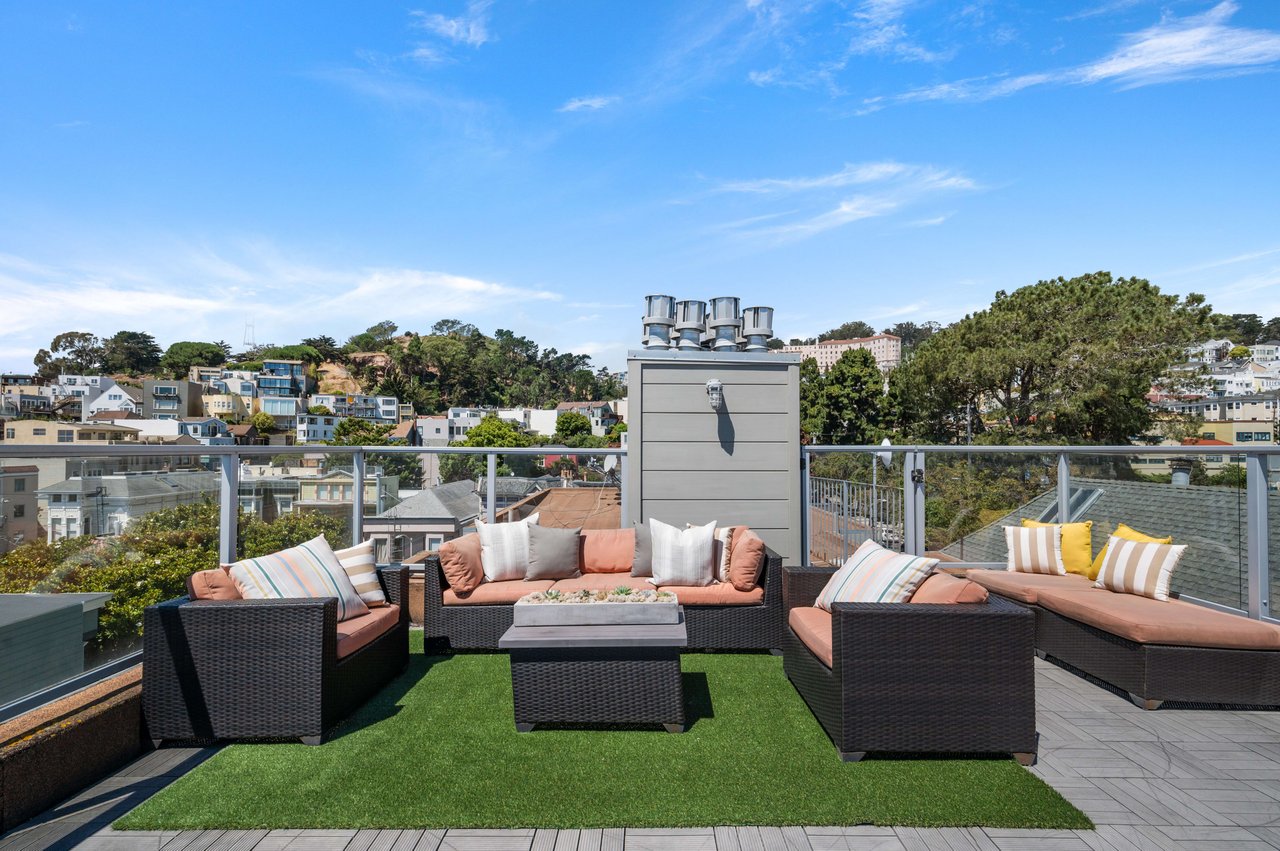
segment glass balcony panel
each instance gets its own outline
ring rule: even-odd
[[[1057,455],[993,455],[975,454],[925,454],[925,549],[932,551],[941,551],[962,561],[977,562],[1004,562],[1008,556],[1002,526],[1019,524],[1023,518],[1045,522],[1057,522]]]
[[[811,456],[808,517],[810,545],[809,560],[816,565],[841,565],[865,540],[873,540],[890,549],[901,550],[904,545],[903,480],[903,457],[901,453],[888,453],[889,466],[879,460],[880,453],[859,453],[847,452]]]

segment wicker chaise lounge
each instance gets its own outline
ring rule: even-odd
[[[746,605],[697,604],[683,599],[689,649],[781,650],[784,623],[781,555],[767,548],[758,584],[763,587],[763,598],[758,604]],[[428,647],[435,650],[490,650],[498,648],[499,639],[513,623],[514,613],[512,603],[489,605],[445,605],[445,595],[448,585],[436,555],[424,561],[425,577],[424,625]],[[640,580],[624,574],[606,578],[603,582],[649,587]],[[537,585],[525,583],[527,590],[541,590]],[[672,589],[680,596],[680,589]]]
[[[299,738],[308,744],[319,744],[325,733],[400,673],[408,663],[408,567],[394,566],[377,571],[389,603],[399,608],[392,625],[358,648],[340,658],[336,599],[189,600],[186,596],[148,607],[144,615],[143,713],[150,737],[158,744],[163,740],[278,738]]]
[[[822,661],[789,625],[785,629],[784,670],[833,742],[842,759],[854,762],[869,753],[1012,753],[1024,766],[1034,762],[1036,749],[1033,646],[1034,624],[1029,611],[993,595],[986,603],[948,605],[901,603],[835,603],[831,619],[831,666]],[[783,570],[784,609],[811,606],[835,570],[823,568],[788,567]]]

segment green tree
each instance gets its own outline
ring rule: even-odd
[[[904,321],[895,324],[885,329],[882,333],[894,335],[900,338],[904,354],[912,351],[921,343],[943,328],[938,322],[930,321],[918,325],[914,322]]]
[[[1209,312],[1201,295],[1165,295],[1145,279],[1112,277],[1109,273],[1099,272],[1074,278],[1043,281],[1010,293],[999,292],[990,308],[969,316],[929,338],[902,367],[904,384],[920,388],[942,388],[927,403],[924,417],[935,425],[963,418],[963,412],[944,413],[938,404],[972,405],[999,434],[992,435],[998,440],[1099,443],[1125,443],[1149,430],[1153,419],[1145,397],[1156,382],[1174,393],[1195,376],[1177,374],[1173,368],[1184,360],[1186,346],[1207,337]]]
[[[350,337],[343,349],[348,352],[369,351],[380,351],[386,348],[393,340],[398,327],[395,323],[389,320],[385,320],[369,327],[366,331]]]
[[[271,346],[258,353],[258,359],[272,359],[295,360],[310,364],[319,364],[325,359],[318,349],[305,344],[284,346]]]
[[[127,331],[119,331],[103,343],[102,369],[108,373],[135,376],[152,373],[159,367],[162,351],[152,335],[143,332]]]
[[[823,432],[825,417],[823,402],[823,378],[816,360],[812,358],[805,358],[800,362],[799,371],[800,423],[803,443],[823,443]]]
[[[333,440],[329,441],[329,445],[351,446],[383,446],[404,445],[403,441],[389,437],[389,433],[394,429],[393,425],[376,423],[354,417],[345,419],[335,428]],[[422,487],[423,480],[421,463],[416,456],[405,454],[380,454],[370,453],[367,457],[367,462],[381,466],[386,474],[397,476],[401,485],[410,488]]]
[[[825,441],[835,444],[868,444],[879,439],[883,422],[883,377],[872,354],[864,349],[846,350],[824,375],[821,394],[822,404],[822,434]]]
[[[612,447],[620,446],[622,441],[622,436],[627,430],[627,423],[623,422],[617,422],[610,428],[605,437],[608,445]]]
[[[1273,317],[1264,325],[1259,334],[1259,342],[1265,342],[1273,340],[1280,340],[1280,317]]]
[[[308,346],[316,350],[321,356],[324,361],[336,361],[340,359],[342,352],[334,338],[326,335],[321,336],[305,338],[301,341],[303,345]]]
[[[186,378],[191,366],[219,366],[227,362],[227,354],[221,346],[215,343],[191,341],[174,342],[165,352],[160,361],[160,367],[176,379]]]
[[[853,339],[874,336],[876,332],[874,327],[865,322],[855,320],[845,323],[819,335],[818,341]]]
[[[583,414],[571,411],[567,411],[558,416],[556,422],[555,439],[566,445],[575,445],[569,441],[577,440],[583,437],[591,435],[591,420]]]
[[[1228,357],[1232,359],[1247,359],[1252,355],[1249,347],[1242,345],[1236,345],[1228,352]]]
[[[49,349],[40,349],[32,360],[39,375],[46,380],[54,380],[60,374],[97,374],[101,372],[104,351],[102,344],[98,337],[88,332],[64,332],[54,337]]]
[[[510,423],[500,419],[495,415],[488,415],[469,431],[466,438],[450,445],[470,447],[525,447],[534,445],[533,439]],[[441,458],[440,473],[443,483],[476,478],[486,473],[487,461],[484,455],[446,455]],[[506,456],[499,466],[499,475],[530,475],[535,472],[533,460],[530,456]]]
[[[265,412],[259,411],[250,416],[248,422],[261,434],[267,434],[276,430],[276,424],[273,417]]]
[[[322,405],[312,405],[308,407],[308,414],[315,416],[333,416],[333,412],[326,406]]]

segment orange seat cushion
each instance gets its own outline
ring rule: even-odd
[[[967,578],[992,592],[1012,600],[1030,605],[1036,604],[1040,592],[1046,590],[1086,590],[1092,587],[1092,581],[1083,575],[1069,573],[1064,575],[1023,573],[1004,570],[970,569],[966,574]]]
[[[1161,601],[1133,594],[1112,592],[1104,589],[1091,588],[1077,591],[1040,591],[1038,604],[1047,610],[1137,643],[1210,648],[1257,650],[1280,650],[1280,626],[1274,625],[1176,600]]]
[[[661,590],[673,593],[680,604],[690,606],[735,606],[758,605],[764,601],[764,588],[757,585],[746,591],[739,590],[727,581],[706,586],[663,586]]]
[[[451,589],[458,594],[467,594],[474,590],[484,580],[481,556],[482,546],[478,533],[471,533],[441,544],[439,554],[440,566]]]
[[[757,586],[764,563],[765,555],[765,542],[747,526],[736,526],[730,544],[730,557],[727,580],[738,591],[748,591]]]
[[[912,603],[931,604],[983,603],[988,601],[988,590],[977,583],[967,579],[943,573],[936,573],[929,576],[916,590],[908,602]]]
[[[611,591],[620,587],[625,587],[635,590],[653,590],[654,586],[639,577],[633,577],[628,574],[606,573],[586,573],[582,576],[555,581],[552,589],[566,593],[581,591]]]
[[[238,600],[243,598],[239,590],[224,567],[195,572],[187,581],[187,589],[189,598],[193,600]]]
[[[582,540],[580,570],[583,574],[594,573],[614,574],[631,572],[635,549],[635,532],[633,528],[625,529],[585,529],[581,531]]]
[[[513,604],[526,594],[552,589],[553,580],[540,580],[528,581],[520,579],[484,582],[476,586],[470,593],[460,594],[450,588],[443,591],[442,596],[443,605],[500,605]]]
[[[788,612],[788,622],[791,629],[812,653],[830,669],[833,665],[832,616],[830,612],[813,606],[796,606]]]
[[[400,607],[393,604],[372,609],[368,613],[337,623],[337,658],[344,658],[366,646],[399,623]]]

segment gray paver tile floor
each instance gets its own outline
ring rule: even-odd
[[[767,827],[722,827],[698,829],[515,830],[205,831],[117,832],[109,823],[209,756],[211,750],[171,748],[149,754],[0,839],[0,851],[15,849],[218,851],[529,851],[934,851],[994,851],[1076,849],[1083,851],[1165,849],[1280,849],[1280,713],[1166,709],[1146,713],[1118,696],[1047,662],[1036,660],[1040,762],[1031,769],[1095,821],[1095,831],[1043,831],[970,828],[954,829],[889,828],[869,826],[785,828]]]

